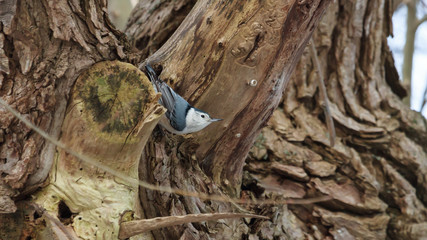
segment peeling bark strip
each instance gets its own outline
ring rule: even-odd
[[[235,191],[241,180],[242,169],[246,155],[261,127],[269,117],[280,101],[283,90],[297,61],[322,14],[330,1],[231,1],[207,1],[198,2],[174,34],[162,48],[147,60],[152,63],[160,64],[164,67],[161,78],[175,80],[174,89],[196,106],[224,119],[221,123],[210,127],[194,136],[200,145],[197,151],[197,155],[203,166],[213,177],[215,182],[228,185]],[[258,84],[253,87],[248,84],[254,78]]]

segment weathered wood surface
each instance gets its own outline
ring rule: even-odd
[[[0,33],[0,95],[5,101],[38,126],[56,138],[59,136],[71,87],[81,72],[96,62],[124,58],[126,57],[124,45],[119,40],[124,36],[113,29],[105,15],[105,2],[99,1],[89,3],[63,0],[57,1],[11,1],[1,1],[1,17],[2,27]],[[24,191],[31,192],[45,181],[52,166],[55,152],[55,146],[47,141],[20,122],[0,106],[0,170],[2,177],[0,183],[0,188],[3,196],[0,201],[0,206],[18,196]],[[0,210],[4,212],[14,212],[13,203],[10,207]]]
[[[335,197],[333,201],[307,206],[272,206],[244,207],[251,212],[271,217],[271,221],[228,221],[196,223],[172,227],[152,232],[155,238],[176,237],[196,239],[211,237],[234,239],[312,238],[341,239],[419,239],[425,235],[427,191],[426,169],[427,124],[423,117],[404,106],[399,99],[405,94],[400,84],[386,40],[391,30],[391,13],[395,6],[385,0],[366,0],[344,1],[331,3],[314,36],[331,103],[332,112],[337,128],[337,145],[330,147],[311,56],[300,48],[308,38],[304,33],[314,22],[296,21],[297,16],[283,17],[295,11],[318,17],[316,1],[284,1],[272,8],[255,8],[252,4],[270,4],[275,1],[248,1],[248,5],[238,10],[228,11],[242,2],[215,2],[218,12],[210,8],[195,8],[193,17],[177,31],[183,34],[174,35],[162,50],[151,56],[148,60],[163,66],[162,76],[179,92],[197,106],[227,120],[221,126],[213,125],[193,138],[167,135],[164,139],[154,136],[144,154],[139,169],[140,176],[151,182],[205,193],[238,194],[242,198],[308,197],[322,193]],[[32,121],[55,137],[59,136],[71,87],[80,73],[96,61],[132,58],[133,62],[141,63],[143,56],[154,52],[173,31],[190,7],[191,1],[169,1],[168,10],[162,13],[162,4],[141,14],[148,21],[141,27],[147,32],[137,36],[159,42],[137,47],[144,51],[139,57],[126,51],[123,35],[113,29],[105,16],[103,1],[78,2],[74,1],[35,2],[31,1],[4,1],[7,6],[1,16],[2,26],[0,34],[0,96]],[[32,191],[43,183],[53,163],[55,148],[0,108],[1,211],[12,212],[17,209],[13,201],[25,191]],[[143,190],[140,195],[141,204],[149,217],[208,212],[229,212],[239,209],[235,205]],[[20,202],[17,214],[0,215],[1,234],[20,232],[25,237],[36,233],[45,234],[37,227],[47,223],[53,231],[62,228]],[[285,50],[288,57],[303,54],[282,100],[278,89],[272,89],[272,79],[279,79],[284,70],[290,70],[295,62],[284,62]],[[302,39],[289,50],[286,41],[280,42],[281,34],[271,34],[295,28]],[[264,97],[268,88],[275,101],[254,104],[255,109],[246,108],[252,98]],[[226,156],[245,155],[249,148],[250,137],[257,137],[242,171],[243,159],[226,159]],[[276,104],[280,105],[259,135],[249,127],[259,128]],[[260,119],[243,122],[250,109],[249,116],[262,111]],[[228,140],[235,143],[243,141],[243,148],[220,145]],[[308,8],[289,7],[291,2],[305,4]],[[219,100],[230,105],[213,105],[210,101]],[[213,25],[222,22],[224,26],[216,32]],[[71,218],[62,218],[62,224],[68,225]],[[205,158],[214,151],[218,155],[214,158]],[[233,14],[243,14],[239,19],[233,18]],[[251,79],[257,80],[256,86],[251,86]],[[273,56],[283,56],[278,62]],[[274,59],[272,65],[262,65]],[[240,187],[240,172],[244,178]],[[134,43],[146,40],[131,39]],[[210,54],[199,55],[205,50]],[[149,14],[157,14],[155,20]],[[277,86],[285,86],[285,80]],[[260,19],[258,14],[268,17]]]
[[[321,192],[332,196],[336,199],[329,203],[306,207],[302,206],[262,208],[263,212],[278,216],[271,222],[264,222],[250,226],[253,232],[246,236],[255,239],[262,237],[272,239],[274,235],[283,236],[284,232],[291,240],[308,236],[321,238],[352,239],[418,239],[425,234],[426,216],[426,155],[427,137],[426,120],[419,114],[404,106],[400,98],[405,96],[405,91],[400,83],[386,39],[391,32],[391,15],[396,6],[388,1],[379,0],[373,1],[359,0],[353,2],[339,1],[331,5],[316,31],[314,37],[327,88],[338,136],[335,147],[330,147],[316,78],[316,74],[308,49],[303,53],[279,108],[262,131],[251,150],[244,173],[241,197],[269,197],[278,195],[288,197],[304,197]],[[195,171],[192,163],[185,162],[170,166],[178,161],[169,159],[157,162],[170,172],[171,178],[156,178],[165,184],[186,181],[182,186],[194,185],[199,181],[188,178],[204,178],[196,174],[182,173],[172,169],[181,167],[191,172]],[[177,76],[164,73],[165,78],[175,80],[170,84],[193,100],[198,91],[186,92],[197,79],[207,79],[197,72],[187,77],[179,76],[180,83],[175,83]],[[185,147],[172,147],[172,152],[162,150],[162,144],[156,144],[158,159],[169,156],[173,159],[176,152],[182,153]],[[181,213],[196,211],[202,203],[196,201],[184,201]],[[166,205],[163,210],[156,212],[161,215],[177,209]],[[196,100],[198,105],[212,107],[207,101],[202,105],[203,100]],[[169,65],[179,66],[180,61],[169,61]],[[203,191],[204,187],[190,187]],[[237,77],[230,81],[239,81]],[[160,176],[162,171],[154,174]],[[162,11],[160,6],[156,11]]]
[[[161,48],[146,60],[154,65],[162,65],[163,69],[161,77],[166,80],[171,79],[173,87],[186,99],[197,107],[206,111],[215,117],[224,118],[222,122],[212,125],[202,132],[193,134],[198,145],[196,156],[202,167],[217,183],[229,186],[230,193],[236,190],[240,183],[245,158],[257,135],[261,126],[265,123],[279,103],[284,88],[287,84],[293,69],[329,1],[282,1],[248,2],[236,1],[232,2],[198,1],[190,13],[177,30]]]
[[[213,116],[226,119],[218,124],[213,124],[203,131],[192,136],[195,138],[171,136],[169,141],[154,140],[146,152],[141,165],[141,175],[144,180],[194,191],[225,194],[239,195],[243,166],[248,152],[260,129],[280,102],[283,90],[297,61],[329,1],[267,1],[261,2],[249,1],[219,2],[199,1],[177,30],[159,50],[142,63],[140,67],[148,61],[174,89],[197,107],[208,112]],[[142,189],[141,198],[148,216],[165,216],[171,214],[199,213],[211,208],[211,211],[227,211],[235,207],[222,203],[205,203],[197,199],[177,198],[169,194],[162,194]],[[241,221],[225,221],[228,227],[215,226],[217,233],[210,236],[218,238],[238,237],[249,233],[248,225]],[[156,239],[169,238],[182,234],[184,239],[193,235],[189,227],[175,227],[155,232]],[[151,12],[155,26],[166,24],[168,18],[162,19],[154,16],[161,16],[161,4],[152,12],[147,11],[141,19],[149,19]],[[143,26],[142,34],[131,31],[130,35],[133,42],[154,37],[147,24]],[[208,233],[199,230],[195,235],[200,237]],[[162,200],[150,206],[152,199]],[[162,2],[168,10],[171,3]],[[227,188],[219,190],[218,185]],[[200,164],[203,171],[196,165]]]

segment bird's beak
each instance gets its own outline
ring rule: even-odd
[[[219,119],[213,118],[209,121],[212,122],[221,121],[224,119]]]

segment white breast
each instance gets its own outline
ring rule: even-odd
[[[183,129],[183,131],[179,131],[175,130],[170,124],[169,120],[166,116],[165,114],[161,119],[160,118],[159,124],[168,131],[172,133],[180,135],[182,134],[186,134],[186,132],[183,132],[186,131],[186,128]]]
[[[196,113],[196,112],[193,107],[188,112],[186,118],[186,126],[182,131],[178,131],[171,126],[169,121],[165,114],[159,122],[160,125],[170,132],[180,135],[185,134],[191,133],[199,131],[203,129],[211,123],[207,117],[204,119],[200,118],[200,114]]]

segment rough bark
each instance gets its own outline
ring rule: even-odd
[[[426,156],[427,136],[426,121],[420,114],[410,110],[400,101],[407,93],[400,83],[386,39],[391,32],[391,15],[396,5],[388,1],[379,0],[373,1],[360,0],[356,1],[339,1],[330,6],[314,37],[327,86],[329,98],[338,136],[335,147],[330,147],[316,80],[316,74],[309,51],[305,51],[296,69],[279,109],[275,111],[267,126],[262,131],[250,152],[244,174],[241,198],[306,197],[319,192],[334,196],[334,201],[308,206],[262,207],[255,210],[274,217],[272,221],[256,221],[248,226],[252,229],[244,237],[250,239],[271,239],[275,237],[293,239],[309,238],[362,239],[419,239],[425,236],[426,216]],[[206,178],[193,163],[179,161],[175,156],[177,152],[191,159],[184,150],[186,146],[178,145],[164,148],[163,143],[154,143],[150,154],[157,156],[157,163],[153,163],[153,169],[158,169],[150,180],[201,191],[216,192],[209,183],[207,189],[197,180]],[[178,209],[182,212],[196,212],[206,208],[205,204],[193,199],[170,197],[174,199],[159,209],[150,211],[154,216],[175,213]],[[191,99],[194,94],[184,92],[196,78],[197,74],[180,76],[179,83],[174,85],[178,76],[169,77],[169,73],[162,73],[162,77],[172,79],[171,84]],[[199,229],[200,225],[187,225],[182,236],[186,237],[190,228],[199,239],[203,234],[192,227]],[[156,196],[149,192],[141,200],[167,198],[171,195]],[[169,65],[181,65],[181,61],[170,61]],[[168,229],[174,235],[180,229]],[[236,230],[243,225],[229,225]],[[161,234],[155,233],[160,240]],[[164,177],[166,173],[172,177]]]
[[[427,134],[425,118],[405,107],[399,98],[406,94],[400,85],[386,39],[390,32],[392,5],[387,0],[342,0],[332,4],[316,31],[315,42],[328,90],[333,117],[337,126],[336,146],[330,147],[311,56],[302,51],[323,5],[316,5],[317,1],[285,1],[271,9],[271,1],[251,1],[236,12],[242,1],[224,2],[211,1],[206,8],[196,7],[164,48],[149,58],[156,66],[162,77],[191,102],[218,117],[226,117],[224,125],[211,127],[192,138],[187,136],[153,136],[141,159],[139,173],[142,178],[158,184],[206,193],[239,194],[242,199],[261,198],[273,199],[310,197],[321,193],[332,196],[334,200],[322,204],[278,206],[243,206],[144,190],[140,191],[141,204],[148,217],[214,212],[251,211],[272,219],[191,223],[153,232],[155,239],[198,239],[203,238],[236,239],[420,239],[426,235],[427,169],[426,162]],[[2,98],[54,137],[59,137],[71,88],[78,76],[95,62],[128,57],[120,41],[122,36],[112,28],[106,18],[104,1],[40,1],[6,1],[0,15],[2,26],[0,36],[0,93]],[[13,212],[16,208],[13,200],[43,183],[53,163],[55,148],[0,107],[0,150],[2,181],[0,188],[2,212]],[[43,214],[24,202],[18,202],[18,212],[0,216],[0,238],[10,239],[31,237],[49,240],[53,235],[73,238],[67,233],[76,220],[68,204],[57,204],[59,221],[55,221],[55,212]],[[159,19],[148,18],[144,26],[157,26],[153,32],[135,35],[134,44],[140,39],[165,39],[172,34],[173,27],[162,29],[161,25],[176,26],[189,7],[185,1],[172,1],[185,9],[175,18],[170,4],[162,14],[162,5],[142,15],[158,14]],[[279,86],[284,87],[295,60],[302,52],[302,57],[281,102],[281,90],[274,87],[273,79],[281,79]],[[234,154],[224,147],[227,139],[243,147],[235,153],[242,158],[226,159]],[[247,106],[251,99],[262,98],[270,94],[274,101]],[[251,138],[257,137],[241,177],[241,171]],[[280,105],[259,135],[257,131],[279,101]],[[146,54],[154,52],[158,44],[140,47]],[[205,159],[214,148],[219,157]],[[213,26],[219,22],[224,23],[218,33]],[[262,113],[259,119],[252,113]],[[295,7],[309,3],[306,8]],[[266,4],[264,9],[255,4]],[[209,54],[197,55],[204,51]]]
[[[93,1],[81,2],[69,1],[32,3],[23,1],[18,3],[11,1],[4,4],[11,7],[11,12],[4,12],[2,19],[5,23],[4,33],[2,37],[2,70],[6,76],[2,84],[3,96],[6,102],[23,114],[30,116],[30,120],[57,139],[62,126],[64,141],[82,150],[91,145],[80,144],[73,136],[77,136],[73,130],[80,125],[84,125],[84,120],[68,118],[63,122],[68,96],[77,76],[90,65],[101,60],[127,57],[120,42],[121,34],[111,27],[105,12],[105,2]],[[245,7],[243,13],[252,14],[255,20],[248,16],[243,16],[252,24],[249,28],[245,22],[240,22],[241,34],[232,46],[223,41],[219,43],[219,52],[223,48],[233,50],[234,56],[252,66],[261,55],[266,56],[278,49],[277,55],[269,59],[270,67],[281,69],[286,66],[286,70],[282,77],[281,71],[275,76],[265,76],[265,81],[281,77],[263,87],[268,88],[274,86],[277,80],[278,86],[273,92],[274,100],[265,111],[265,116],[257,121],[256,128],[263,122],[280,100],[281,89],[284,85],[296,60],[326,5],[327,1],[319,2],[313,0],[313,4],[289,2],[283,4],[283,12],[275,10],[274,2],[264,3],[261,14],[257,11],[258,3],[251,3],[244,6],[240,3],[223,3],[201,2],[187,22],[186,28],[194,28],[198,22],[190,20],[205,11],[213,16],[202,29],[208,30],[212,22],[226,14],[230,18],[236,8]],[[5,134],[2,155],[7,164],[3,165],[2,174],[5,212],[16,211],[10,197],[23,196],[44,183],[52,166],[55,148],[14,118],[2,107],[2,121]],[[79,214],[79,206],[74,206],[75,199],[59,194],[59,200],[51,207],[44,201],[44,197],[49,197],[49,185],[40,194],[39,202],[54,214],[58,210],[58,217],[68,224],[69,215]],[[294,15],[304,20],[305,31],[297,32],[294,25],[290,24],[282,26],[285,20],[291,19],[290,23],[296,24],[296,19],[286,18],[287,14]],[[60,170],[71,171],[67,166],[71,160],[60,151],[58,163]],[[95,237],[85,230],[78,229],[78,220],[71,218],[74,230],[80,237]],[[265,37],[272,37],[265,41],[273,45],[264,55],[258,52],[263,47]],[[228,231],[219,233],[223,236],[241,236],[241,230],[232,234]],[[272,17],[266,26],[258,22],[265,16]],[[230,39],[233,35],[233,25],[229,25],[226,33]],[[240,157],[237,171],[241,174],[243,157]],[[285,37],[294,37],[283,45],[279,40]],[[72,116],[80,116],[70,104]],[[291,48],[291,54],[284,54],[284,48]],[[233,186],[240,181],[238,175],[233,180]],[[274,38],[273,33],[282,33],[281,38]],[[234,16],[233,24],[238,24],[237,18],[241,13]],[[294,41],[299,37],[304,37],[304,42]],[[91,139],[89,130],[84,140]],[[58,178],[53,178],[55,189]],[[284,60],[293,60],[285,66]],[[249,148],[249,143],[245,144],[246,152]],[[225,208],[231,209],[228,204],[223,204]],[[57,176],[55,170],[50,176]],[[34,230],[24,234],[32,235]],[[250,37],[243,41],[241,37]],[[36,219],[29,219],[29,224]],[[84,90],[77,87],[75,91]],[[74,64],[71,69],[68,64]],[[91,109],[95,114],[97,109]],[[38,89],[45,90],[39,93]],[[89,152],[94,149],[89,147]],[[185,151],[190,151],[186,146]],[[22,216],[21,212],[16,216]]]
[[[3,25],[0,39],[2,43],[4,54],[2,58],[2,71],[0,85],[2,98],[42,129],[48,131],[53,137],[58,137],[63,118],[69,92],[73,83],[80,72],[95,62],[106,59],[113,59],[125,56],[119,41],[120,35],[111,28],[103,8],[103,2],[89,1],[82,5],[78,2],[56,1],[7,1],[2,3],[2,21]],[[1,171],[3,176],[1,185],[12,195],[16,195],[23,189],[39,184],[45,180],[53,161],[54,147],[21,123],[4,109],[0,108],[1,139],[0,156],[2,160]]]
[[[199,1],[169,40],[154,54],[146,61],[160,70],[162,66],[161,78],[168,81],[183,96],[196,106],[208,112],[215,117],[225,118],[222,124],[208,128],[199,134],[193,134],[194,139],[182,138],[172,140],[165,146],[164,141],[155,142],[147,149],[146,154],[141,165],[141,175],[144,180],[194,191],[213,193],[221,193],[216,185],[225,186],[225,192],[232,195],[239,192],[244,162],[248,151],[259,131],[279,102],[292,70],[328,2],[324,1],[299,2],[295,1],[237,2],[220,2]],[[167,197],[171,194],[161,194],[142,189],[141,198],[145,212],[151,217],[160,215],[194,213],[204,212],[208,208],[214,211],[230,210],[235,207],[221,203],[207,204],[195,199]],[[217,233],[208,236],[219,238],[236,237],[249,233],[247,223],[226,221],[228,228],[217,227]],[[190,236],[189,228],[176,227],[167,231],[156,231],[155,235],[159,239],[181,235],[185,238]],[[208,233],[199,230],[196,235],[200,237]],[[198,161],[202,166],[204,172],[194,165]],[[151,199],[158,199],[154,206],[150,206]],[[163,19],[154,18],[156,23]],[[141,35],[132,33],[135,38]]]
[[[404,96],[403,88],[398,84],[398,78],[386,39],[390,33],[391,19],[389,1],[339,1],[331,6],[315,34],[315,41],[327,85],[333,117],[337,127],[337,141],[334,147],[329,147],[316,78],[316,70],[313,66],[312,56],[305,52],[285,93],[282,109],[275,112],[267,128],[263,129],[248,161],[247,170],[252,174],[248,181],[254,178],[260,182],[256,184],[268,190],[281,188],[285,195],[303,197],[313,191],[319,191],[334,197],[333,201],[311,207],[301,206],[290,206],[291,211],[301,220],[295,227],[306,234],[322,238],[331,236],[335,239],[419,239],[426,234],[426,194],[427,124],[422,116],[406,107],[396,95]]]
[[[326,6],[329,1],[315,1],[303,2],[291,1],[241,2],[220,2],[199,1],[169,40],[153,55],[146,61],[164,67],[161,76],[165,79],[172,79],[174,88],[193,105],[208,112],[213,116],[223,118],[222,122],[193,136],[198,145],[196,156],[204,169],[216,183],[228,185],[230,192],[236,191],[241,181],[243,164],[248,152],[260,128],[264,124],[278,104],[294,66]]]
[[[1,27],[0,42],[0,94],[2,99],[43,130],[48,132],[53,138],[59,138],[71,89],[78,76],[91,65],[99,61],[126,58],[125,48],[121,42],[124,35],[113,28],[107,18],[105,1],[67,1],[2,1],[0,15]],[[1,175],[0,186],[1,197],[0,204],[2,213],[11,213],[17,210],[14,201],[24,198],[45,184],[55,158],[55,146],[41,137],[13,116],[4,108],[0,106],[0,171]],[[23,238],[36,236],[38,227],[44,226],[45,217],[41,218],[31,207],[21,204],[21,208],[14,214],[6,214],[0,216],[2,238],[9,239],[15,232]],[[20,224],[8,225],[11,218]]]

